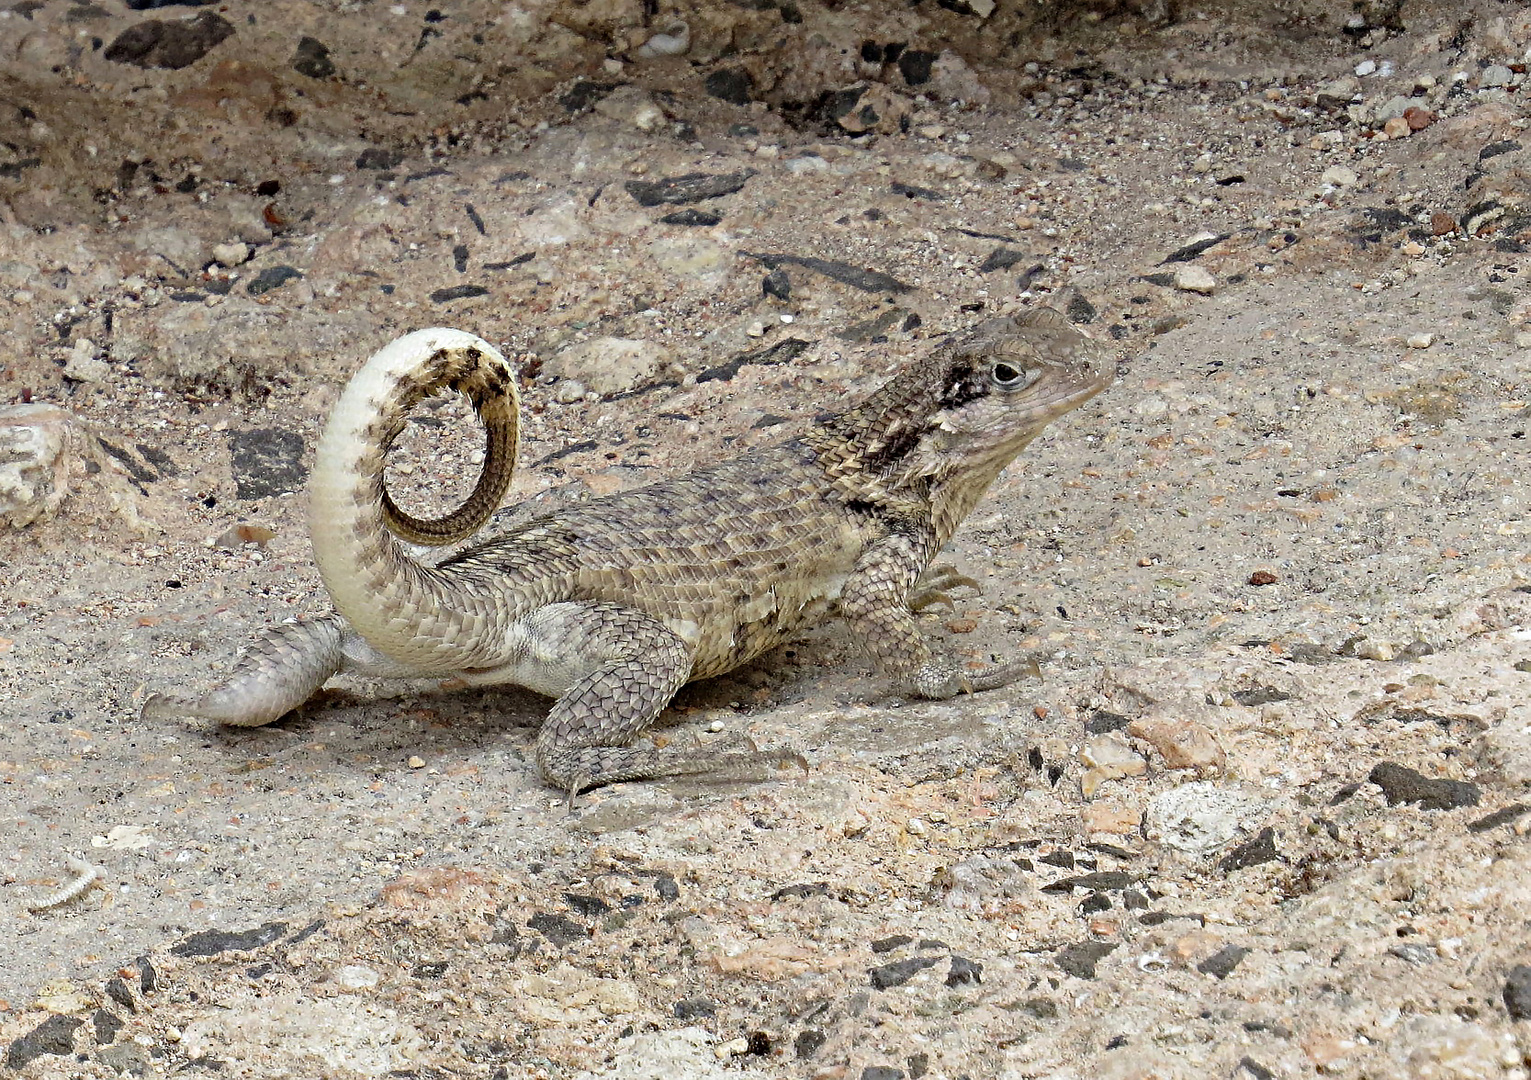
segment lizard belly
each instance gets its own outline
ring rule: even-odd
[[[697,626],[692,678],[701,679],[726,672],[791,639],[797,632],[822,620],[840,594],[846,575],[840,574],[810,583],[776,584],[740,603],[717,605],[707,618]]]

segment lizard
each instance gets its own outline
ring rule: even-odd
[[[611,494],[533,519],[430,565],[402,544],[451,545],[472,537],[496,510],[512,478],[519,438],[520,400],[514,368],[496,348],[470,332],[441,328],[408,333],[374,354],[347,383],[323,430],[310,479],[310,524],[315,560],[335,612],[271,626],[249,646],[223,681],[199,698],[156,694],[142,706],[145,718],[198,718],[239,726],[266,725],[299,706],[333,676],[440,677],[455,686],[515,684],[555,699],[535,741],[535,760],[545,781],[574,795],[600,783],[697,773],[767,755],[761,750],[634,745],[684,683],[727,673],[835,612],[849,623],[881,673],[906,694],[931,700],[997,688],[1036,668],[1029,660],[996,661],[972,667],[931,653],[909,605],[915,584],[997,476],[1048,424],[1106,389],[1115,373],[1105,348],[1051,308],[1039,307],[950,335],[855,407],[812,423],[796,437],[641,488]],[[415,404],[447,389],[466,395],[486,431],[484,459],[474,490],[456,509],[435,520],[420,520],[395,504],[383,480],[386,455]]]

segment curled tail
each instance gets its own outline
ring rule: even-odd
[[[512,479],[518,442],[519,400],[513,368],[500,352],[475,335],[440,327],[407,334],[375,353],[351,379],[333,410],[318,447],[310,485],[310,520],[316,563],[336,609],[372,647],[401,665],[423,672],[446,672],[491,663],[507,612],[490,590],[418,563],[398,542],[445,545],[470,537],[497,508]],[[444,390],[458,390],[468,398],[487,430],[485,460],[475,490],[460,507],[439,519],[421,520],[396,507],[385,487],[384,468],[388,449],[405,426],[408,412],[418,401]]]

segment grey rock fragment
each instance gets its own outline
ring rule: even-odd
[[[203,12],[192,20],[174,22],[147,20],[125,30],[101,54],[109,61],[131,64],[142,68],[181,69],[194,63],[234,33],[234,25],[213,12]]]
[[[1368,781],[1380,787],[1390,807],[1404,802],[1417,804],[1423,809],[1438,809],[1442,810],[1478,805],[1481,797],[1480,789],[1472,783],[1447,779],[1431,779],[1412,769],[1385,761],[1375,766],[1368,776]]]
[[[300,487],[304,479],[302,463],[305,440],[297,433],[274,428],[260,428],[237,432],[231,436],[232,465],[236,486],[236,497],[242,500],[252,500],[293,491]]]
[[[755,173],[751,168],[736,173],[724,174],[694,173],[652,181],[627,181],[624,189],[642,206],[682,205],[720,197],[739,191]]]

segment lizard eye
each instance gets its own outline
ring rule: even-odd
[[[991,370],[991,377],[994,383],[1002,389],[1011,390],[1022,389],[1032,383],[1041,372],[1019,368],[1007,362],[1001,361],[995,363]]]

